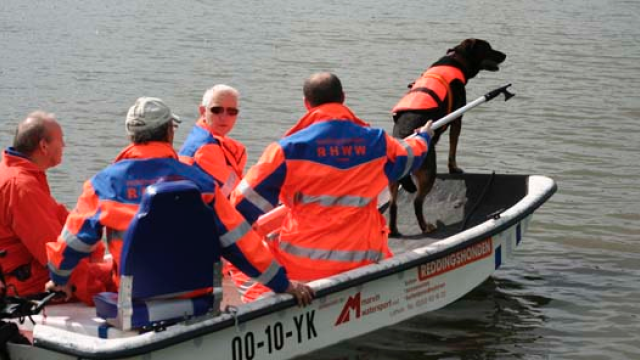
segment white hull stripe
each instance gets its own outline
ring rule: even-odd
[[[245,180],[242,180],[238,185],[238,189],[246,199],[259,209],[264,213],[268,212],[275,207],[265,199],[251,188]]]
[[[279,246],[281,250],[292,255],[309,258],[315,260],[327,260],[345,262],[359,262],[367,260],[373,262],[377,262],[384,258],[383,253],[374,250],[358,251],[333,250],[317,249],[301,247],[287,242],[280,242]]]

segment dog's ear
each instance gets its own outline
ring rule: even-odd
[[[471,57],[475,47],[476,39],[475,39],[469,38],[471,39],[466,39],[464,40],[458,45],[453,48],[448,50],[450,52],[452,51],[466,58],[470,58]]]

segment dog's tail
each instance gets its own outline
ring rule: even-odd
[[[408,192],[410,193],[414,193],[418,190],[410,175],[399,180],[400,184],[401,184],[403,189]]]

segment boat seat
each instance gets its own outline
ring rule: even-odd
[[[217,219],[214,211],[203,203],[199,189],[192,181],[180,180],[150,185],[145,191],[139,209],[124,236],[121,258],[119,293],[100,293],[94,297],[97,315],[119,330],[127,330],[160,325],[207,313],[213,310],[218,311],[222,297],[221,278],[220,248],[215,225]],[[191,292],[198,291],[202,294],[202,289],[208,289],[202,296],[190,297]]]

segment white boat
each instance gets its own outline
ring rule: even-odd
[[[33,345],[6,344],[11,359],[174,359],[178,358],[251,360],[262,359],[290,359],[446,306],[473,290],[509,259],[520,244],[531,220],[533,212],[552,196],[556,189],[555,181],[545,176],[477,174],[441,175],[425,203],[425,215],[431,220],[437,220],[439,230],[427,236],[412,233],[418,229],[406,193],[400,200],[400,228],[407,236],[389,241],[395,256],[379,263],[310,283],[317,293],[312,306],[298,308],[290,295],[274,295],[249,304],[229,306],[219,315],[207,314],[143,332],[117,330],[95,316],[95,309],[78,304],[69,304],[46,307],[46,316],[34,315],[35,325],[26,320],[20,327],[25,332],[32,332]]]

